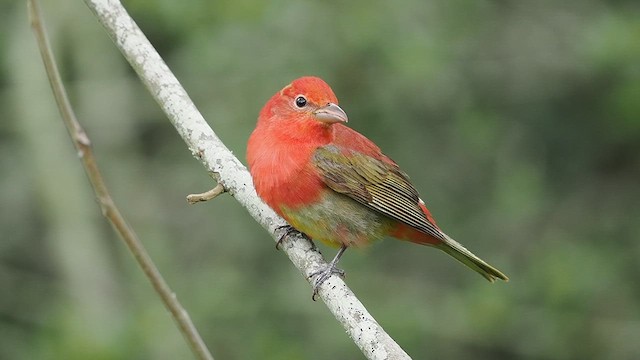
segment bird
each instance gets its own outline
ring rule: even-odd
[[[492,282],[498,279],[508,281],[506,275],[475,255],[440,229],[406,173],[373,142],[358,132],[346,126],[349,117],[338,104],[338,99],[329,85],[319,77],[305,76],[293,81],[272,96],[260,111],[256,125],[247,142],[247,160],[257,195],[293,228],[310,238],[339,249],[332,261],[308,277],[313,280],[313,300],[317,296],[321,285],[334,274],[345,275],[336,265],[348,247],[360,248],[387,237],[433,247],[441,250]]]

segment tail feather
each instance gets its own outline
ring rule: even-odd
[[[500,271],[487,263],[472,253],[463,246],[445,234],[442,234],[445,236],[445,240],[436,246],[462,263],[477,272],[491,282],[493,282],[497,279],[508,281],[508,277]]]

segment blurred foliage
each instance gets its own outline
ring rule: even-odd
[[[491,285],[440,252],[387,240],[364,251],[349,251],[342,262],[349,283],[374,316],[414,358],[537,359],[640,359],[640,51],[640,3],[636,1],[500,1],[474,0],[373,2],[130,0],[124,3],[182,82],[217,134],[241,159],[259,109],[272,94],[293,79],[306,74],[320,75],[333,86],[354,127],[375,141],[409,173],[444,230],[512,277],[510,283]],[[58,1],[43,4],[55,51],[79,118],[87,127],[112,193],[194,320],[217,359],[348,359],[362,356],[322,304],[310,301],[310,288],[266,234],[229,195],[203,205],[187,206],[183,196],[214,186],[82,2]],[[0,359],[185,359],[191,356],[167,312],[101,215],[56,110],[26,18],[25,2],[0,2],[0,204]]]

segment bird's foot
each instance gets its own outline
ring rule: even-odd
[[[314,272],[309,275],[308,279],[314,278],[312,288],[312,300],[315,301],[319,291],[319,287],[334,274],[344,279],[345,273],[342,269],[338,268],[334,262],[330,262],[327,266]]]
[[[276,244],[276,249],[280,251],[282,243],[285,238],[292,234],[297,233],[301,234],[304,237],[308,239],[307,235],[299,231],[290,225],[281,225],[283,226],[279,226],[274,230],[279,231],[283,231],[282,235],[279,238]]]

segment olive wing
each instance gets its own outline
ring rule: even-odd
[[[349,149],[340,148],[334,145],[327,145],[316,150],[312,157],[312,163],[318,171],[323,181],[328,187],[337,192],[343,194],[372,209],[386,216],[410,226],[437,239],[444,240],[444,236],[438,228],[430,222],[420,206],[420,199],[417,191],[410,182],[408,176],[400,170],[398,166]]]

